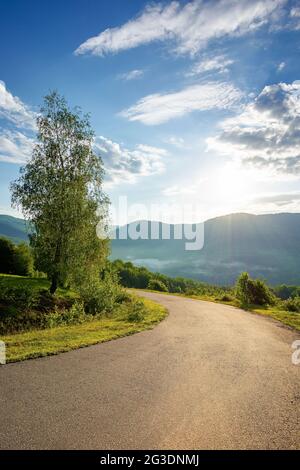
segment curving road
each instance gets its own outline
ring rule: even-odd
[[[169,309],[170,316],[154,329],[132,336],[51,357],[32,360],[0,367],[0,406],[1,412],[0,449],[71,449],[75,448],[126,449],[138,448],[143,449],[168,449],[300,448],[300,367],[291,363],[291,343],[300,335],[271,320],[227,306],[177,297],[143,292],[143,296],[159,301]]]

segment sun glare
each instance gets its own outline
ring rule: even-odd
[[[228,207],[239,205],[248,199],[253,185],[245,171],[232,165],[227,165],[218,170],[212,180],[210,187],[211,196],[215,203]]]

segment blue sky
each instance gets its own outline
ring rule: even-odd
[[[0,213],[19,214],[10,205],[9,185],[29,157],[34,141],[34,121],[43,97],[49,90],[56,89],[65,96],[71,105],[78,105],[91,114],[91,121],[96,134],[95,149],[102,157],[106,168],[105,189],[115,205],[120,196],[128,196],[128,204],[166,205],[158,217],[171,222],[169,205],[175,205],[175,221],[201,220],[230,212],[247,211],[251,213],[300,211],[300,60],[300,8],[298,2],[279,0],[227,0],[158,2],[103,0],[26,1],[0,0],[0,195]]]

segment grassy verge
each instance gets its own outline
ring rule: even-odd
[[[141,299],[144,304],[142,320],[133,322],[128,321],[129,307],[124,306],[110,318],[105,317],[101,319],[93,320],[81,324],[57,327],[51,329],[39,330],[34,330],[22,333],[1,336],[0,339],[6,343],[7,362],[14,362],[37,357],[51,355],[115,339],[153,328],[158,323],[166,317],[168,311],[163,307],[149,300]]]
[[[250,313],[254,313],[268,317],[272,318],[288,326],[300,331],[300,313],[295,313],[283,310],[276,306],[264,307],[253,306],[246,310]],[[188,295],[181,293],[175,293],[152,291],[148,291],[161,294],[176,296],[206,301],[228,305],[238,308],[242,308],[238,301],[239,300],[234,299],[227,301],[215,298],[211,296],[192,295]]]
[[[286,325],[300,331],[300,313],[295,313],[284,310],[280,310],[279,308],[274,307],[271,307],[267,308],[254,308],[250,310],[250,311],[264,316],[273,318],[273,319],[277,320]]]

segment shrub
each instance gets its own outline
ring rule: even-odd
[[[300,296],[300,287],[298,286],[288,286],[284,284],[282,285],[280,285],[274,288],[275,293],[280,299],[284,300],[288,300],[289,298],[293,298],[299,296]]]
[[[282,304],[283,308],[291,312],[300,313],[300,297],[297,296],[297,297],[287,299],[286,301],[282,302]]]
[[[148,284],[148,287],[146,287],[150,290],[154,290],[164,292],[168,292],[168,289],[166,285],[161,281],[157,279],[151,279]]]
[[[249,306],[250,304],[261,305],[270,305],[274,304],[274,296],[271,291],[268,287],[263,281],[258,279],[254,280],[250,278],[248,273],[244,271],[240,276],[237,281],[236,288],[236,296],[243,306]]]
[[[27,309],[31,309],[36,307],[39,303],[39,291],[32,289],[31,286],[22,285],[12,286],[6,286],[0,283],[0,301],[5,304],[14,305],[20,308]]]
[[[0,334],[4,334],[35,329],[53,328],[59,326],[77,324],[88,320],[92,317],[87,315],[86,316],[82,302],[76,302],[68,309],[59,309],[56,305],[53,310],[43,312],[36,310],[25,310],[19,311],[14,308],[15,307],[9,306],[1,312],[0,321]]]
[[[14,272],[14,244],[9,240],[3,237],[0,237],[0,251],[1,263],[0,268],[2,273],[13,274]]]
[[[272,305],[275,303],[275,299],[273,294],[269,288],[265,283],[265,282],[259,279],[252,281],[252,302],[257,305]]]
[[[0,252],[1,264],[0,268],[2,273],[19,275],[24,276],[29,276],[33,274],[33,259],[31,251],[29,246],[24,243],[17,245],[13,244],[10,240],[0,236]]]
[[[197,289],[190,288],[186,289],[185,294],[185,295],[190,296],[194,296],[198,295],[198,293]]]
[[[120,289],[116,296],[116,302],[119,304],[131,302],[132,298],[132,297],[126,290],[122,289]]]
[[[144,320],[144,305],[142,301],[135,301],[132,306],[132,310],[130,312],[127,317],[127,320],[130,322],[140,322]]]
[[[55,306],[55,300],[54,296],[50,293],[48,289],[40,289],[37,294],[37,308],[42,311],[48,311],[54,308]]]
[[[68,299],[57,298],[50,294],[47,289],[33,289],[32,286],[21,285],[15,286],[6,286],[0,283],[0,334],[4,334],[35,329],[40,329],[63,325],[81,323],[89,318],[85,314],[82,302],[78,302]]]
[[[215,300],[217,300],[225,302],[230,302],[234,300],[234,299],[231,295],[224,293],[226,294],[221,295],[220,297]]]
[[[108,270],[101,274],[102,279],[98,276],[83,280],[80,284],[77,289],[80,295],[84,305],[85,312],[93,315],[112,312],[122,291],[121,287],[119,286],[117,276],[115,272],[110,270]]]
[[[20,243],[22,244],[15,246],[14,255],[14,274],[22,276],[32,276],[34,271],[34,266],[33,257],[29,246],[24,243]]]
[[[77,324],[82,323],[88,319],[89,319],[89,316],[85,314],[84,307],[82,302],[75,301],[73,305],[69,309],[65,309],[59,310],[57,307],[51,312],[45,316],[45,320],[43,323],[43,327],[53,328],[57,326]]]

